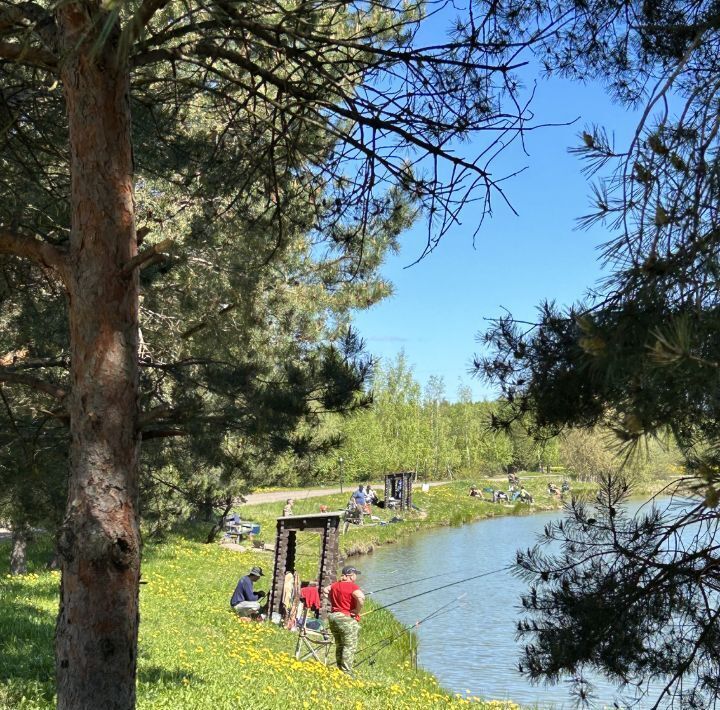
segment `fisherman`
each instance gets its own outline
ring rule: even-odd
[[[261,567],[257,566],[253,566],[247,575],[240,578],[231,599],[230,603],[235,612],[242,617],[259,617],[261,609],[260,599],[266,595],[264,591],[254,591],[254,583],[258,581],[263,574]]]
[[[356,491],[354,491],[348,504],[347,511],[350,518],[350,521],[359,525],[363,525],[363,516],[370,513],[369,508],[366,504],[366,497],[363,485],[361,483]]]
[[[356,507],[362,510],[364,509],[366,501],[366,495],[362,484],[360,484],[357,490],[352,494],[351,499],[355,506]]]
[[[354,658],[357,647],[360,628],[359,617],[365,597],[362,591],[355,581],[357,576],[361,572],[352,566],[346,566],[342,568],[340,580],[324,588],[323,596],[329,600],[331,610],[328,616],[328,624],[334,638],[336,646],[336,657],[337,667],[346,674],[352,675]]]
[[[504,491],[496,490],[493,493],[493,502],[496,503],[503,501],[508,502],[508,496]]]

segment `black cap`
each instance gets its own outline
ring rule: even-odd
[[[261,567],[257,566],[253,566],[248,574],[248,576],[253,575],[259,577],[264,576]]]
[[[353,566],[346,566],[342,568],[342,575],[359,574],[361,574],[359,570]]]

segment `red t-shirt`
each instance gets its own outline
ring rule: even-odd
[[[355,603],[353,596],[353,591],[361,589],[358,585],[350,581],[339,581],[332,584],[330,588],[329,597],[332,612],[339,612],[352,617],[358,620],[358,616],[353,610]]]
[[[321,602],[318,587],[314,586],[308,586],[300,589],[300,594],[307,608],[313,610],[320,610]]]

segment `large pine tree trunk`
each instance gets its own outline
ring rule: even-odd
[[[128,71],[124,64],[118,66],[115,32],[100,41],[97,37],[107,29],[98,0],[61,3],[57,14],[63,46],[61,76],[68,112],[72,186],[72,217],[68,284],[71,357],[71,449],[68,506],[57,545],[62,559],[61,601],[56,634],[56,663],[58,706],[61,710],[134,708],[138,620],[138,593],[140,545],[136,511],[139,440],[137,429],[138,384],[137,361],[138,325],[138,275],[122,271],[136,252],[132,182],[132,161]]]

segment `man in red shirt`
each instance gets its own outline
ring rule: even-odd
[[[365,597],[361,589],[355,582],[357,575],[361,573],[354,566],[347,566],[342,569],[341,578],[323,590],[323,594],[329,601],[331,610],[328,616],[328,623],[336,644],[336,659],[338,668],[351,676],[355,653],[357,649],[360,625],[359,620],[360,611],[363,605]]]

